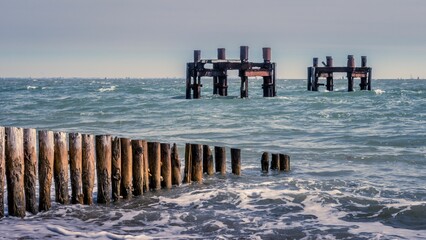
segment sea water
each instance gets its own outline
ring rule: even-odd
[[[211,81],[203,81],[202,99],[185,100],[185,81],[181,79],[0,79],[0,125],[84,133],[103,134],[172,143],[177,143],[183,168],[184,143],[196,143],[238,148],[242,149],[242,176],[231,175],[229,150],[226,176],[205,176],[202,184],[181,185],[172,189],[146,193],[142,196],[105,206],[96,204],[92,206],[52,204],[52,210],[34,215],[28,214],[23,220],[9,216],[0,221],[0,238],[45,239],[81,238],[118,239],[125,238],[216,239],[338,239],[342,238],[369,239],[426,239],[426,81],[412,80],[373,80],[373,91],[346,92],[346,80],[335,80],[335,92],[310,92],[306,90],[306,82],[301,80],[277,80],[277,98],[262,98],[261,80],[250,79],[248,99],[239,99],[239,80],[229,80],[229,97],[213,96]],[[260,157],[263,151],[290,154],[292,172],[261,174]]]

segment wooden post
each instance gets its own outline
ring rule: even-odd
[[[192,164],[191,149],[191,145],[190,143],[186,143],[185,148],[185,160],[184,173],[184,177],[183,182],[186,183],[191,183],[191,182],[192,176],[191,178],[192,172]]]
[[[37,137],[37,133],[35,129],[24,129],[24,152],[25,172],[24,176],[25,196],[25,202],[26,210],[34,214],[38,212],[36,195],[37,175],[37,155],[36,151]]]
[[[349,69],[347,74],[348,82],[348,92],[352,92],[353,90],[353,78],[352,74],[353,70],[355,67],[355,61],[353,55],[348,55],[347,67],[352,69],[349,72]]]
[[[272,76],[273,92],[273,97],[276,97],[276,64],[274,63],[272,63]]]
[[[241,176],[241,150],[239,149],[231,148],[231,159],[232,173],[239,176],[240,174]]]
[[[121,143],[121,171],[122,175],[121,180],[121,189],[120,191],[122,196],[126,199],[130,199],[132,196],[132,192],[133,188],[132,184],[133,178],[133,166],[132,151],[132,147],[131,140],[128,138],[122,138],[120,139]]]
[[[308,91],[312,91],[312,67],[308,67],[307,70],[307,89]]]
[[[38,166],[39,178],[39,211],[48,211],[51,206],[51,189],[53,172],[54,164],[54,136],[52,131],[47,131],[43,130],[39,132],[39,162]]]
[[[68,153],[67,144],[66,133],[62,132],[55,132],[54,135],[55,144],[54,153],[54,169],[55,191],[55,198],[57,203],[64,204],[68,204],[69,200],[68,191],[68,170],[69,172],[68,165]]]
[[[121,182],[122,172],[121,168],[122,163],[121,154],[121,140],[119,137],[115,137],[113,138],[112,139],[112,169],[111,167],[112,175],[112,200],[117,202],[120,198],[121,194]]]
[[[84,204],[89,205],[93,204],[93,192],[95,177],[95,152],[94,139],[94,135],[88,134],[82,134],[82,175]]]
[[[203,145],[203,173],[207,173],[209,175],[213,175],[214,173],[214,164],[212,152],[209,146],[207,145]]]
[[[194,69],[190,67],[193,66],[193,63],[189,63],[187,64],[186,75],[186,99],[191,99],[191,87],[192,89],[191,82],[191,74],[192,76],[191,71]]]
[[[111,194],[111,170],[112,162],[111,155],[112,157],[111,142],[111,135],[96,135],[96,160],[97,180],[98,184],[97,203],[104,204],[110,202]]]
[[[368,75],[368,90],[371,90],[371,86],[372,76],[371,78],[372,74],[372,70],[373,69],[369,68]]]
[[[23,128],[10,127],[5,128],[6,140],[5,154],[6,170],[7,190],[8,198],[8,211],[10,216],[25,217],[25,204],[24,181],[24,164],[23,132]]]
[[[144,184],[143,188],[144,192],[150,191],[149,190],[149,177],[150,173],[149,166],[149,160],[148,153],[149,155],[148,148],[148,144],[146,140],[142,140],[143,149],[144,149],[143,157],[144,163],[143,161],[144,175],[144,181],[143,179]]]
[[[312,76],[312,91],[318,91],[318,76],[316,76],[316,69],[318,66],[318,58],[313,58],[313,62],[312,73],[311,72]]]
[[[172,170],[171,157],[171,153],[170,144],[166,143],[162,143],[160,144],[161,152],[161,165],[162,187],[165,188],[170,189],[172,186]]]
[[[368,85],[367,82],[367,76],[363,77],[361,77],[360,89],[363,90],[367,90]],[[361,66],[362,68],[366,68],[367,66],[367,57],[365,56],[361,56]],[[367,73],[368,75],[368,72]]]
[[[273,170],[279,170],[280,168],[279,154],[274,154],[273,152],[272,157],[270,169]]]
[[[224,147],[215,146],[214,151],[215,149],[215,164],[216,172],[220,172],[223,175],[227,174],[226,173],[226,148]]]
[[[334,89],[333,73],[329,73],[327,79],[326,87],[328,91],[333,91]],[[333,67],[333,58],[331,56],[327,56],[326,59],[327,63],[326,64],[327,67]]]
[[[269,167],[269,154],[266,152],[265,151],[262,155],[261,160],[262,172],[266,173],[270,170],[268,169]]]
[[[160,143],[156,142],[148,142],[148,149],[149,163],[151,175],[150,185],[151,183],[151,189],[156,190],[160,190],[161,188],[161,154]]]
[[[144,181],[144,152],[146,151],[143,147],[143,141],[141,140],[132,140],[133,162],[133,193],[135,196],[139,196],[143,194]]]
[[[271,48],[266,47],[262,49],[264,62],[266,63],[270,63],[271,59]]]
[[[194,82],[192,86],[193,90],[193,98],[195,99],[199,99],[201,96],[201,91],[200,78],[198,75],[198,63],[201,59],[201,51],[199,50],[194,50],[194,73],[193,78]]]
[[[281,154],[279,155],[280,157],[280,170],[282,171],[286,171],[286,172],[290,171],[290,156],[285,154]]]
[[[4,200],[5,178],[5,131],[4,127],[0,127],[0,218],[3,218],[4,216]]]
[[[221,96],[227,96],[227,87],[226,76],[220,76],[218,77],[213,77],[214,87],[213,94],[218,94]],[[219,60],[225,60],[226,58],[226,52],[225,48],[218,48],[217,51],[217,56]],[[220,69],[225,71],[227,71],[224,69]]]
[[[82,150],[82,137],[80,133],[69,133],[69,158],[70,162],[71,184],[72,193],[71,200],[71,204],[84,204],[84,197],[82,189]]]
[[[202,145],[198,144],[191,144],[191,150],[192,170],[192,181],[198,182],[201,183],[203,179],[202,180],[203,171],[202,173],[203,169],[202,163],[203,165],[203,161],[202,156],[203,158],[202,151]]]
[[[181,165],[180,160],[178,154],[178,149],[176,143],[174,143],[172,148],[171,151],[171,155],[172,173],[172,184],[175,185],[180,185],[181,183]]]

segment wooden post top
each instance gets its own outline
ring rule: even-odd
[[[352,55],[348,55],[347,67],[355,68],[353,67],[355,67],[355,63],[354,56]]]
[[[262,49],[263,51],[263,58],[265,62],[270,62],[271,60],[271,48],[267,47],[266,47]]]
[[[194,63],[196,63],[200,61],[201,59],[201,50],[194,50]]]
[[[248,59],[249,51],[248,53],[249,47],[247,46],[241,46],[240,49],[240,60],[243,61],[248,61]]]
[[[366,67],[367,65],[367,56],[361,56],[361,67]]]
[[[217,56],[219,60],[225,60],[226,58],[226,52],[225,48],[218,48],[217,51]]]
[[[314,58],[313,59],[313,67],[318,67],[318,58],[316,57]]]

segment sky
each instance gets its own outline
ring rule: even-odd
[[[192,61],[194,49],[202,50],[202,58],[216,58],[217,48],[224,47],[228,58],[239,59],[239,46],[246,45],[250,47],[249,61],[262,62],[262,47],[272,47],[272,60],[277,63],[277,77],[281,79],[306,78],[306,67],[311,66],[313,57],[319,57],[321,62],[328,56],[333,56],[335,66],[346,66],[347,55],[354,55],[358,66],[362,55],[368,56],[368,65],[373,68],[373,78],[426,78],[426,0],[359,0],[355,1],[337,0],[168,0],[0,0],[0,77],[54,77],[139,78],[184,77],[186,62]]]

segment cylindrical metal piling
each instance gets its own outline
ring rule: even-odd
[[[174,143],[172,148],[171,151],[171,155],[172,173],[172,184],[175,185],[180,185],[181,183],[181,165],[180,160],[178,154],[178,149],[176,143]]]
[[[5,183],[5,136],[5,131],[4,127],[0,127],[0,218],[3,218],[4,216],[4,199],[5,193],[4,195]]]
[[[95,154],[94,135],[88,134],[82,134],[82,175],[84,204],[89,205],[93,204],[93,192],[95,177]]]
[[[215,146],[214,150],[215,154],[215,166],[216,172],[220,172],[223,175],[227,174],[226,173],[226,148],[224,147]]]
[[[146,151],[143,147],[143,141],[141,140],[132,140],[133,162],[133,193],[136,197],[143,194],[143,188],[144,184],[143,180],[144,176],[144,152]]]
[[[37,133],[35,129],[24,129],[24,152],[25,172],[24,176],[25,194],[25,202],[26,210],[31,213],[36,214],[38,211],[36,195],[37,173],[37,155],[36,150],[37,138]]]
[[[113,137],[112,140],[112,169],[111,167],[112,175],[112,200],[117,202],[120,198],[121,194],[121,182],[122,172],[121,167],[122,163],[121,156],[121,139],[118,137]]]
[[[82,170],[82,137],[80,133],[69,133],[69,159],[70,163],[71,183],[72,194],[71,195],[71,204],[83,204],[84,202],[83,195]]]
[[[156,190],[160,190],[161,188],[161,154],[160,143],[158,142],[148,142],[148,150],[149,162],[151,177],[150,183],[151,185],[151,189]]]
[[[185,148],[185,160],[184,173],[184,177],[183,182],[186,183],[191,183],[191,182],[192,176],[191,178],[192,172],[192,168],[191,151],[191,145],[190,143],[186,143]]]
[[[14,127],[8,127],[5,129],[6,139],[5,155],[6,169],[7,190],[8,198],[8,211],[10,216],[14,216],[23,218],[25,215],[25,203],[24,180],[24,170],[25,161],[24,163],[23,133],[23,129]]]
[[[97,180],[98,184],[97,203],[105,204],[110,202],[111,194],[111,172],[112,160],[111,139],[111,135],[96,135],[96,160]]]
[[[53,172],[54,164],[54,136],[52,131],[47,131],[43,130],[38,132],[39,134],[39,161],[38,165],[39,181],[39,211],[48,211],[51,206],[51,189]]]
[[[269,63],[271,60],[271,48],[267,47],[266,47],[262,49],[263,51],[263,56],[264,62]]]
[[[280,170],[282,171],[286,171],[286,172],[290,171],[290,156],[285,154],[280,154]]]
[[[279,154],[274,154],[273,152],[272,156],[270,169],[273,170],[279,170],[280,163],[279,158]]]
[[[241,176],[241,150],[239,149],[231,148],[231,159],[232,173],[239,176],[240,174]]]
[[[171,153],[170,144],[166,143],[161,143],[160,147],[161,149],[161,168],[162,184],[161,184],[163,188],[170,189],[172,186],[172,170],[171,157]]]
[[[226,59],[226,55],[225,50],[226,52],[225,48],[218,48],[217,51],[217,55],[219,56],[217,56],[219,60],[224,60]]]
[[[143,183],[144,181],[143,188],[144,192],[150,191],[149,190],[149,173],[150,175],[149,166],[149,162],[148,153],[149,155],[148,148],[148,144],[146,140],[142,140],[143,152],[143,161],[144,159],[143,166],[144,172],[143,179],[144,177]]]
[[[261,161],[262,172],[267,173],[269,170],[269,154],[266,152],[265,152],[262,154]]]
[[[54,135],[55,144],[54,153],[54,170],[55,192],[55,199],[57,203],[64,204],[68,204],[69,200],[68,191],[68,171],[69,173],[68,164],[68,153],[66,133],[62,132],[55,132]]]
[[[192,169],[192,181],[198,182],[202,182],[203,168],[202,163],[203,165],[202,152],[202,145],[200,144],[191,144],[191,149]]]
[[[240,59],[243,63],[244,62],[248,61],[249,53],[249,47],[247,46],[241,46],[240,49]]]
[[[203,145],[203,173],[207,173],[209,175],[213,175],[214,173],[214,162],[212,152],[209,146],[207,145]]]
[[[130,139],[128,138],[122,138],[120,139],[121,145],[121,188],[120,192],[123,197],[123,198],[128,199],[132,197],[133,183],[133,173],[132,144]]]

